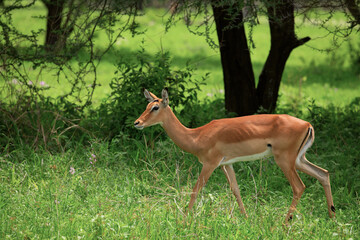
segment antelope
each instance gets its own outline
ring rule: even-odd
[[[335,213],[328,171],[311,163],[306,159],[305,154],[314,141],[314,129],[310,123],[288,115],[266,114],[214,120],[203,126],[192,129],[185,127],[177,118],[169,106],[168,92],[166,88],[162,90],[162,99],[159,98],[144,88],[144,94],[149,103],[144,111],[134,124],[137,129],[142,129],[159,123],[176,145],[185,151],[195,155],[203,166],[192,192],[186,215],[192,209],[198,193],[204,186],[215,169],[221,167],[226,177],[232,191],[235,196],[241,212],[247,218],[247,214],[243,204],[234,170],[232,165],[237,162],[251,161],[273,156],[276,164],[280,167],[292,187],[293,195],[291,204],[285,219],[286,224],[291,218],[306,187],[295,170],[299,170],[319,180],[325,191],[327,201],[329,217],[335,217]]]

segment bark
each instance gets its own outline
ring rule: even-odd
[[[60,46],[59,45],[62,41],[63,36],[62,25],[62,17],[65,1],[66,0],[43,0],[44,3],[47,8],[48,12],[47,17],[47,22],[46,33],[45,46],[46,50],[50,51],[54,51],[54,50],[59,48]]]
[[[309,41],[309,37],[298,39],[295,34],[294,19],[294,4],[293,0],[283,0],[277,1],[273,0],[267,2],[267,9],[269,21],[271,37],[271,48],[260,76],[257,88],[255,86],[255,82],[251,59],[244,28],[242,11],[233,12],[229,13],[228,9],[237,9],[233,6],[225,6],[217,3],[219,1],[213,1],[212,5],[219,43],[225,90],[225,106],[228,111],[237,113],[239,116],[252,114],[256,113],[259,109],[268,113],[274,112],[278,97],[278,93],[285,65],[293,49]]]
[[[137,9],[142,11],[143,9],[144,11],[144,1],[142,0],[137,0],[136,3],[136,7]]]
[[[310,40],[310,38],[306,37],[301,39],[297,39],[294,28],[294,4],[292,0],[281,0],[275,4],[272,2],[267,7],[271,38],[271,46],[269,54],[259,78],[259,82],[257,88],[257,96],[259,108],[263,108],[268,113],[274,112],[276,106],[280,84],[287,59],[288,59],[292,50]]]
[[[345,0],[345,4],[347,8],[353,17],[354,18],[354,22],[353,25],[360,25],[360,6],[357,5],[355,1],[356,0]]]
[[[219,41],[221,60],[223,71],[225,98],[225,106],[227,111],[236,113],[239,115],[247,115],[255,113],[257,109],[257,104],[255,86],[255,82],[253,70],[243,22],[243,16],[241,11],[236,12],[237,15],[235,17],[227,11],[228,7],[220,6],[216,4],[212,3],[213,12]]]

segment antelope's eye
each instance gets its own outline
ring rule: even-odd
[[[152,107],[151,111],[155,111],[159,109],[159,107],[160,106],[156,105]]]

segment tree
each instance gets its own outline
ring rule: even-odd
[[[295,30],[295,13],[296,9],[301,9],[304,13],[317,7],[347,11],[347,6],[355,19],[350,26],[345,29],[336,29],[335,35],[340,31],[346,31],[342,36],[346,36],[351,32],[354,27],[358,25],[359,7],[354,0],[345,0],[346,4],[342,2],[317,0],[307,1],[281,0],[269,0],[257,1],[249,0],[243,1],[221,0],[215,0],[209,1],[213,11],[213,16],[208,15],[207,4],[200,1],[183,1],[176,2],[184,11],[187,18],[196,17],[202,12],[205,13],[205,31],[192,31],[206,36],[209,43],[213,44],[214,40],[210,39],[210,27],[211,23],[209,20],[212,16],[215,22],[223,71],[225,94],[225,107],[230,112],[234,112],[241,116],[255,113],[259,111],[270,113],[275,111],[278,98],[278,94],[282,76],[287,60],[294,49],[310,41],[310,37],[297,38]],[[271,48],[260,75],[257,87],[253,72],[250,51],[244,25],[247,21],[253,28],[257,23],[257,14],[265,14],[268,19],[271,37]],[[245,18],[243,11],[248,15]],[[176,9],[181,9],[178,5]]]
[[[18,138],[22,145],[26,143],[35,148],[42,146],[46,149],[53,149],[64,150],[67,141],[72,138],[81,135],[80,140],[88,134],[93,135],[80,125],[81,120],[89,113],[83,110],[91,105],[94,92],[98,84],[98,67],[103,58],[125,31],[129,31],[133,34],[137,34],[137,0],[132,1],[116,0],[36,0],[29,1],[16,0],[5,2],[4,6],[0,8],[0,117],[0,133],[5,136],[2,146],[9,146],[13,149]],[[26,15],[35,22],[44,24],[35,24],[33,29],[20,30],[20,25],[23,21],[22,16]],[[63,92],[55,96],[51,96],[46,90],[53,88],[47,78],[52,78],[52,82],[55,86],[55,79],[60,84]],[[46,28],[36,29],[39,25]],[[97,38],[101,33],[101,42]]]
[[[1,67],[0,78],[10,83],[14,78],[23,87],[28,89],[27,94],[43,98],[41,91],[45,89],[32,84],[33,79],[29,78],[29,70],[34,75],[40,76],[44,71],[51,72],[60,81],[66,81],[70,86],[69,91],[58,97],[62,102],[70,98],[79,104],[81,109],[91,104],[92,96],[97,85],[97,67],[101,59],[112,47],[125,31],[130,31],[134,34],[138,34],[136,21],[138,0],[129,1],[113,0],[41,0],[47,9],[46,17],[40,16],[31,16],[46,21],[46,29],[33,30],[26,34],[18,30],[13,20],[13,14],[14,10],[20,11],[24,14],[29,9],[39,2],[35,0],[29,1],[18,0],[6,2],[5,6],[0,9],[0,61]],[[95,36],[100,31],[106,34],[107,38],[100,47],[95,44]],[[24,63],[28,64],[33,68],[24,68]],[[85,78],[92,79],[92,83],[86,82]],[[68,60],[76,60],[77,64],[73,64]],[[43,31],[46,39],[41,40]],[[82,58],[77,58],[81,50]]]
[[[357,1],[356,3],[356,0],[343,0],[345,1],[345,5],[348,10],[354,19],[352,25],[353,26],[360,25],[360,1],[358,0]]]
[[[219,43],[222,67],[223,67],[224,86],[225,92],[225,106],[228,111],[232,112],[241,113],[244,115],[251,114],[255,112],[257,108],[256,92],[255,85],[255,79],[252,67],[251,59],[246,37],[242,11],[237,11],[233,12],[229,6],[221,6],[214,3],[212,5]],[[239,26],[235,28],[227,28],[232,24]],[[241,101],[239,101],[239,95],[241,95]]]
[[[67,36],[72,32],[72,28],[66,29],[66,26],[62,26],[63,18],[63,12],[64,8],[65,0],[42,0],[48,11],[47,16],[46,34],[45,43],[45,47],[47,51],[51,51],[57,49],[61,49],[64,47]],[[73,0],[70,2],[73,3]]]

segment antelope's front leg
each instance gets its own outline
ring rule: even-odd
[[[188,208],[186,215],[190,212],[193,206],[196,199],[198,193],[201,189],[207,182],[209,178],[215,169],[216,169],[217,165],[213,165],[205,164],[204,162],[204,164],[198,179],[195,185],[191,194],[191,198],[189,203]]]

